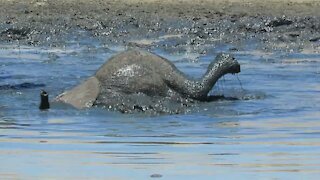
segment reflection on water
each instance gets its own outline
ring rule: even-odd
[[[211,94],[220,94],[241,99],[236,101],[225,100],[201,104],[198,111],[190,114],[180,115],[147,117],[142,114],[124,114],[106,111],[98,108],[80,111],[59,105],[47,111],[38,111],[39,90],[44,87],[53,96],[76,84],[94,72],[105,60],[117,51],[104,48],[98,44],[91,45],[81,44],[77,46],[71,45],[61,49],[45,49],[2,45],[0,49],[0,88],[1,95],[0,100],[0,179],[145,179],[152,178],[175,179],[215,179],[317,179],[320,175],[320,133],[319,110],[320,106],[319,89],[319,55],[298,53],[294,54],[268,53],[253,51],[243,51],[233,52],[242,65],[242,71],[239,76],[242,88],[235,76],[225,76],[213,90]],[[173,60],[178,67],[191,76],[200,77],[215,54],[206,55],[188,54],[188,52],[169,54],[162,51],[160,54]],[[25,83],[30,83],[24,88],[18,86]]]

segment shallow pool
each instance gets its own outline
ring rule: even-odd
[[[207,53],[199,54],[188,51],[183,51],[176,53],[155,49],[151,50],[173,61],[179,69],[193,77],[200,77],[205,71],[212,58],[220,51],[232,52],[240,63],[242,72],[237,76],[228,75],[221,79],[211,93],[240,99],[235,101],[225,100],[201,104],[195,112],[177,115],[146,116],[142,113],[134,114],[123,114],[98,108],[78,110],[62,106],[58,106],[46,111],[38,111],[40,89],[46,89],[52,97],[75,85],[94,73],[97,68],[109,57],[126,48],[124,47],[111,47],[89,40],[80,42],[71,42],[64,47],[33,47],[4,44],[0,45],[0,178],[5,179],[148,179],[154,178],[169,179],[312,179],[319,179],[320,173],[320,54],[313,53],[267,52],[258,51],[252,46],[243,48],[246,50],[235,51],[224,45],[220,47],[208,47]]]

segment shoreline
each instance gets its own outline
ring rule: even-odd
[[[256,2],[252,0],[199,0],[195,1],[187,0],[176,0],[172,1],[166,0],[124,0],[120,2],[115,0],[96,0],[92,1],[80,0],[57,0],[53,2],[46,0],[27,0],[22,2],[15,0],[0,0],[3,9],[0,13],[0,42],[13,42],[18,41],[22,44],[31,45],[41,45],[58,46],[63,45],[70,34],[78,34],[78,30],[88,32],[92,37],[96,37],[105,44],[115,44],[125,46],[136,46],[146,48],[163,46],[156,41],[152,44],[138,44],[139,40],[154,39],[165,36],[180,36],[180,38],[174,37],[170,39],[171,48],[190,45],[195,47],[208,44],[222,43],[238,45],[254,40],[261,44],[260,49],[272,50],[277,49],[300,51],[306,49],[314,49],[320,51],[319,45],[320,35],[320,24],[318,20],[320,16],[320,3],[313,0],[270,0],[266,2]]]

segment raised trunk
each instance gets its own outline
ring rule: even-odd
[[[199,100],[202,100],[206,98],[209,92],[218,80],[221,77],[226,74],[231,73],[239,73],[240,71],[240,66],[238,62],[231,56],[227,54],[219,54],[215,59],[213,62],[211,62],[206,73],[204,75],[201,80],[192,80],[188,79],[185,77],[180,77],[183,76],[180,72],[175,78],[171,78],[177,80],[181,79],[179,80],[181,81],[172,82],[169,83],[171,88],[188,97]]]

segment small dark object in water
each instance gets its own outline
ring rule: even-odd
[[[149,177],[154,178],[161,178],[163,176],[160,174],[153,174]]]
[[[43,90],[42,89],[40,95],[41,99],[39,109],[41,110],[45,110],[50,108],[49,101],[49,96],[47,92]]]
[[[45,84],[38,84],[25,82],[25,83],[18,84],[12,85],[7,85],[9,84],[4,85],[0,85],[0,90],[17,90],[28,89],[32,88],[45,87]],[[2,78],[1,76],[0,79]],[[7,77],[3,77],[6,78],[7,78]],[[7,76],[9,77],[11,76]]]

